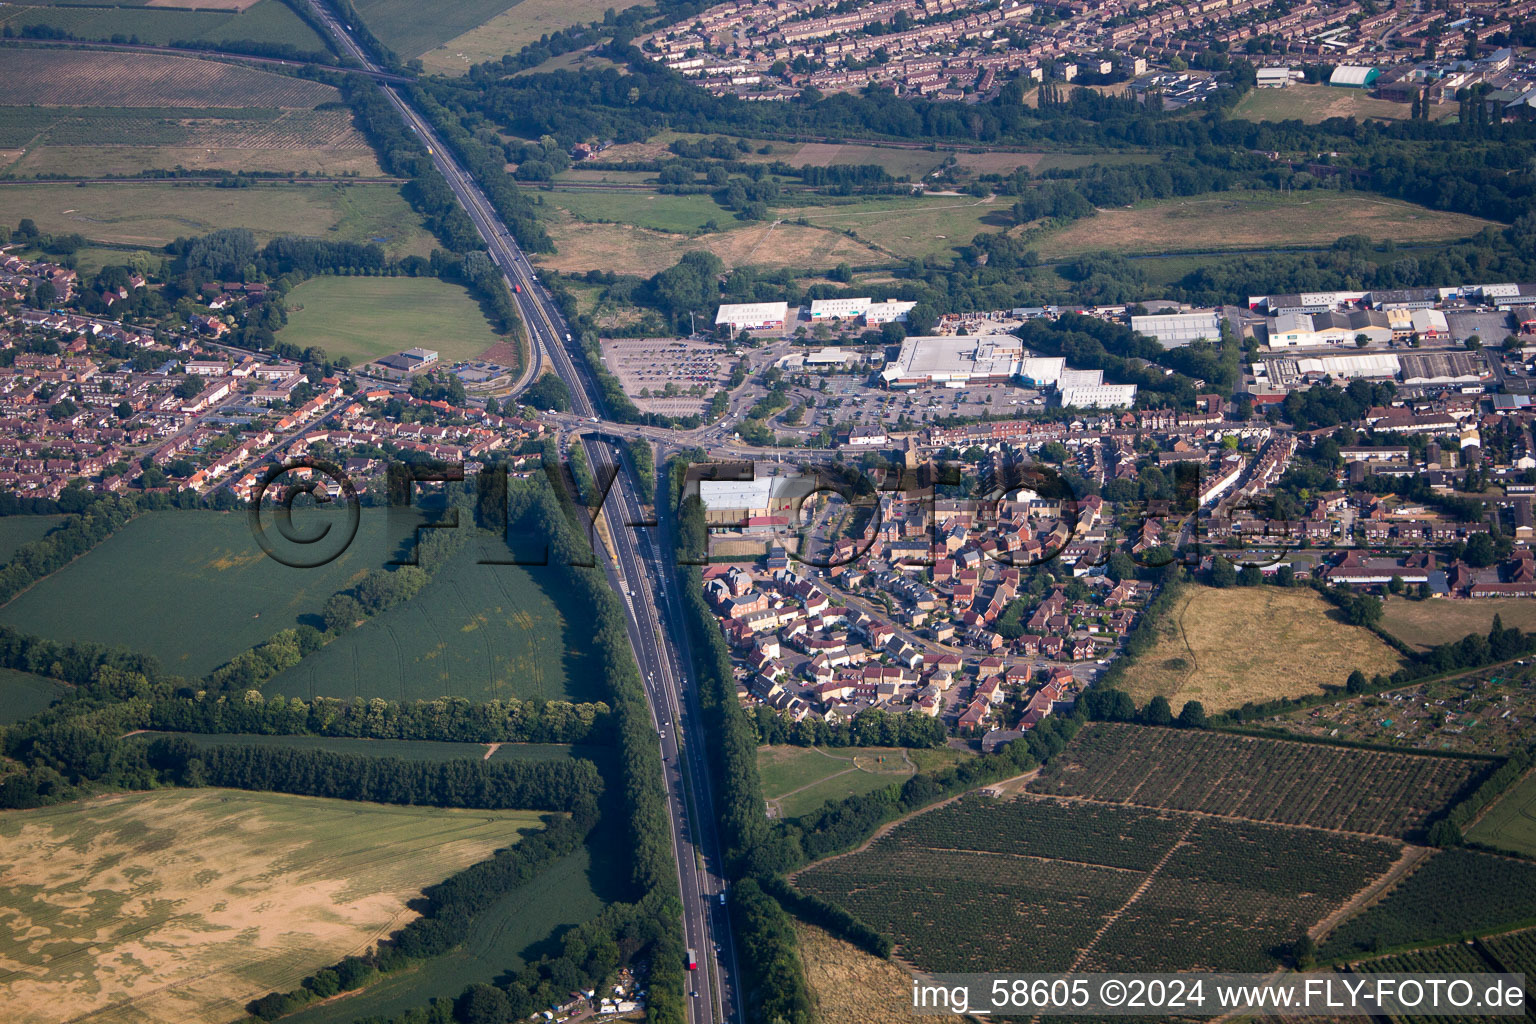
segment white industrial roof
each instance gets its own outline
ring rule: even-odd
[[[717,313],[716,324],[735,323],[760,323],[786,320],[788,306],[787,302],[775,302],[735,304],[722,304]]]
[[[950,380],[963,381],[976,377],[1002,377],[1018,375],[1023,355],[1022,341],[1010,335],[984,335],[980,336],[912,336],[905,339],[898,357],[882,371],[882,376],[888,381],[926,377],[938,381]]]

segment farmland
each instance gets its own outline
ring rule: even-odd
[[[475,564],[476,552],[466,550],[435,574],[433,581],[411,600],[374,617],[268,683],[271,692],[304,697],[427,699],[448,695],[482,701],[502,697],[597,700],[595,670],[578,631],[584,611],[574,606],[565,593],[549,593],[541,586],[550,569]]]
[[[1536,738],[1536,693],[1531,684],[1536,672],[1532,666],[1506,665],[1429,681],[1376,694],[1363,695],[1263,719],[1260,725],[1314,738],[1338,739],[1426,750],[1503,756],[1529,746]]]
[[[1326,746],[1237,736],[1204,731],[1097,724],[1084,728],[1029,787],[1032,792],[1152,808],[1193,811],[1261,821],[1389,836],[1412,834],[1484,770],[1489,762]]]
[[[292,10],[278,0],[236,3],[235,9],[213,10],[224,5],[214,0],[181,3],[115,7],[40,3],[9,6],[0,11],[0,26],[19,32],[26,28],[45,26],[67,32],[75,39],[108,41],[115,37],[136,37],[145,44],[160,45],[187,40],[214,44],[232,41],[247,41],[290,46],[309,52],[326,52],[326,44]]]
[[[63,516],[30,515],[0,516],[0,562],[9,561],[21,546],[40,539],[56,526],[63,522]]]
[[[119,107],[88,108],[5,108],[5,125],[0,130],[0,143],[15,149],[0,159],[0,170],[9,178],[47,177],[80,178],[133,175],[143,170],[184,168],[196,171],[290,172],[323,175],[379,175],[381,171],[370,145],[354,127],[350,112],[338,109]]]
[[[1469,633],[1488,634],[1495,616],[1499,616],[1506,628],[1512,627],[1527,631],[1536,631],[1536,602],[1517,599],[1498,599],[1471,601],[1417,601],[1396,599],[1387,601],[1383,610],[1382,628],[1411,647],[1422,650],[1441,644],[1460,640]]]
[[[0,669],[0,725],[15,723],[43,711],[55,700],[69,692],[70,687],[66,684],[45,677],[10,669]]]
[[[5,81],[4,101],[12,106],[129,107],[207,107],[210,97],[238,97],[243,106],[306,109],[341,99],[335,87],[232,64],[186,57],[98,51],[6,48],[0,51],[0,81]]]
[[[31,217],[44,233],[79,233],[92,240],[119,246],[158,248],[175,239],[230,227],[248,227],[262,243],[276,236],[288,234],[358,242],[377,241],[392,257],[429,254],[434,242],[393,185],[258,186],[233,190],[194,185],[117,183],[98,185],[25,184],[0,186],[0,223],[13,224],[22,217]]]
[[[607,901],[618,898],[614,876],[615,865],[583,848],[551,864],[526,885],[506,893],[475,917],[464,945],[415,969],[391,975],[341,999],[316,1004],[284,1019],[287,1024],[350,1024],[360,1018],[389,1018],[437,998],[452,1000],[471,984],[487,983],[516,970],[545,951],[542,944],[559,929],[588,920],[600,913]]]
[[[1354,958],[1366,952],[1421,945],[1536,923],[1536,864],[1464,849],[1451,849],[1438,852],[1376,903],[1339,926],[1322,946],[1321,955],[1328,958]]]
[[[795,931],[807,982],[821,1024],[883,1024],[903,1018],[911,1012],[910,997],[906,995],[912,977],[896,963],[876,957],[818,927],[795,920]]]
[[[932,771],[965,755],[961,751],[945,748],[934,750],[910,750],[869,747],[825,748],[785,745],[760,747],[757,758],[764,793],[773,816],[794,817],[810,812],[827,801],[869,792],[890,784],[902,782],[917,771]]]
[[[496,745],[493,752],[490,744],[296,735],[168,733],[150,732],[141,734],[146,742],[158,737],[174,735],[183,737],[198,747],[240,745],[429,761],[476,759],[502,761],[523,759],[560,760],[578,756],[592,758],[603,752],[561,744],[508,743]]]
[[[1389,238],[1398,243],[1458,239],[1476,234],[1493,222],[1457,213],[1436,211],[1402,202],[1356,193],[1317,190],[1300,192],[1239,192],[1137,203],[1134,207],[1110,209],[1045,234],[1034,243],[1043,259],[1056,259],[1108,250],[1122,253],[1262,249],[1280,246],[1328,245],[1341,236],[1357,234],[1376,240]]]
[[[356,0],[355,9],[371,31],[383,42],[403,58],[416,57],[514,7],[519,0],[461,0],[453,4],[435,7],[431,18],[423,18],[421,8],[408,0]]]
[[[1324,684],[1343,685],[1350,670],[1358,668],[1368,676],[1394,671],[1401,662],[1396,652],[1367,630],[1335,621],[1324,598],[1309,590],[1268,587],[1225,589],[1191,586],[1184,590],[1162,621],[1156,624],[1158,642],[1129,665],[1117,685],[1141,705],[1156,695],[1167,697],[1176,712],[1186,700],[1199,700],[1209,713],[1282,697],[1316,694]],[[1282,659],[1287,666],[1285,673],[1272,670]]]
[[[328,598],[386,561],[384,514],[362,515],[356,540],[339,558],[321,568],[305,570],[286,567],[266,556],[251,536],[245,515],[194,511],[143,514],[84,556],[46,578],[0,609],[0,624],[53,639],[90,641],[130,647],[157,656],[169,672],[200,678],[237,653],[317,615]],[[192,619],[166,615],[166,608],[188,609]]]
[[[1472,841],[1528,857],[1536,857],[1536,774],[1529,774],[1506,792],[1483,815],[1468,833]]]
[[[289,321],[279,334],[282,341],[303,347],[320,345],[332,359],[345,355],[360,364],[416,345],[438,350],[443,364],[477,358],[499,339],[481,309],[463,286],[427,277],[413,278],[315,277],[295,288],[288,296]]]
[[[546,35],[576,24],[602,20],[606,9],[624,10],[626,5],[605,4],[598,0],[514,0],[515,6],[421,54],[426,71],[450,74],[464,73],[472,65],[515,53]],[[499,6],[506,7],[504,0],[492,0]]]
[[[1086,970],[1265,969],[1273,965],[1272,948],[1310,926],[1390,867],[1399,851],[1391,842],[1126,807],[1112,808],[1026,797],[1002,802],[974,795],[909,819],[859,852],[821,862],[801,872],[795,881],[802,889],[839,904],[897,941],[902,957],[925,971],[982,971],[1006,962],[1014,970],[1055,971],[1079,966]]]
[[[109,1024],[146,1024],[169,1020],[221,1024],[239,1015],[243,1003],[270,990],[290,988],[307,973],[364,947],[411,919],[406,903],[423,888],[489,855],[540,822],[534,813],[439,810],[211,789],[130,794],[0,815],[1,955],[9,967],[6,1018],[14,1024],[42,1024],[85,1016]]]

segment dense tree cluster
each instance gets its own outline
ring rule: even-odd
[[[8,601],[21,591],[101,543],[137,514],[139,506],[133,497],[110,495],[97,500],[79,514],[71,517],[41,539],[22,545],[0,571],[0,604]]]
[[[608,707],[600,703],[506,699],[477,703],[457,697],[412,701],[355,698],[349,701],[320,697],[307,701],[275,695],[268,699],[250,693],[243,696],[176,697],[151,703],[144,728],[167,731],[218,734],[303,735],[482,743],[595,743],[605,738],[610,727]]]

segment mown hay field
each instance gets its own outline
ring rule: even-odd
[[[340,101],[340,92],[332,86],[227,63],[177,56],[82,50],[4,48],[0,54],[0,105],[81,106],[209,107],[212,99],[237,98],[239,106],[311,109],[322,103]]]
[[[355,584],[368,569],[381,567],[392,554],[385,550],[386,518],[383,509],[367,509],[360,517],[357,538],[335,561],[316,569],[290,568],[267,556],[250,533],[245,514],[196,511],[154,512],[140,516],[90,552],[42,580],[0,608],[0,625],[58,640],[78,640],[126,646],[158,657],[166,670],[190,678],[201,677],[240,652],[302,622],[315,623],[326,600],[337,591]]]
[[[346,356],[359,364],[418,345],[438,351],[442,365],[477,358],[500,340],[478,304],[463,286],[427,277],[414,278],[313,277],[288,294],[289,322],[279,331],[281,340],[301,347],[321,346],[331,358]]]
[[[0,991],[8,1024],[45,1024],[85,1018],[100,1024],[221,1024],[241,1016],[244,1003],[273,989],[289,989],[310,972],[363,949],[413,918],[406,904],[424,888],[515,842],[525,830],[541,827],[538,813],[407,807],[203,788],[116,795],[35,810],[0,813]]]
[[[539,264],[564,272],[579,273],[595,269],[647,277],[677,262],[685,252],[697,249],[715,253],[728,268],[750,265],[815,270],[831,269],[841,262],[856,266],[884,265],[892,262],[889,257],[849,237],[826,230],[789,224],[760,223],[693,237],[665,233],[623,225],[585,223],[561,212],[544,218],[545,226],[559,251],[538,257]],[[734,223],[726,213],[719,221],[722,226]]]
[[[584,638],[587,611],[577,606],[573,595],[548,587],[555,577],[554,568],[475,564],[478,553],[467,548],[442,568],[416,597],[367,621],[267,683],[266,691],[301,697],[420,699],[455,696],[477,701],[511,697],[585,701],[602,699],[595,666]]]
[[[1369,678],[1378,673],[1390,674],[1401,664],[1398,654],[1371,631],[1336,621],[1326,600],[1309,589],[1265,586],[1221,589],[1190,585],[1158,624],[1156,644],[1129,664],[1117,686],[1131,694],[1139,707],[1157,695],[1167,698],[1176,714],[1187,700],[1199,700],[1208,713],[1276,699],[1317,693],[1324,684],[1343,686],[1351,670],[1359,669]]]
[[[93,241],[119,246],[159,248],[179,237],[189,237],[222,228],[246,227],[252,231],[260,244],[280,235],[298,235],[334,241],[377,242],[392,257],[430,254],[434,240],[402,198],[399,187],[391,185],[265,185],[236,189],[194,185],[117,183],[81,186],[57,184],[0,184],[0,223],[14,224],[21,218],[30,216],[42,231],[57,234],[78,233]]]
[[[1490,631],[1494,617],[1499,616],[1505,628],[1518,628],[1526,632],[1536,631],[1536,601],[1511,598],[1469,601],[1389,599],[1383,609],[1382,628],[1402,642],[1420,650],[1461,639],[1470,633],[1485,635]]]
[[[1102,251],[1128,253],[1213,250],[1218,251],[1329,244],[1345,235],[1363,235],[1374,240],[1390,239],[1399,243],[1451,240],[1468,237],[1495,223],[1463,214],[1436,210],[1362,193],[1315,190],[1299,192],[1232,192],[1140,203],[1128,208],[1106,209],[1039,238],[1035,244],[1042,258],[1058,259]]]

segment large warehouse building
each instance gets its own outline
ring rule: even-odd
[[[1198,310],[1185,312],[1132,316],[1130,325],[1133,331],[1154,339],[1165,348],[1183,347],[1197,340],[1220,341],[1220,316],[1213,310]]]
[[[888,387],[916,387],[939,384],[955,388],[974,383],[1005,383],[1020,375],[1024,359],[1024,351],[1021,339],[1008,335],[982,335],[978,336],[914,336],[904,339],[899,355],[882,370],[881,378]]]
[[[1085,386],[1063,386],[1059,392],[1060,404],[1064,407],[1087,408],[1128,408],[1134,404],[1137,388],[1135,384],[1100,384]]]
[[[782,302],[726,304],[719,307],[715,323],[717,326],[728,324],[735,330],[746,330],[782,328],[785,324],[788,313],[788,303]]]

